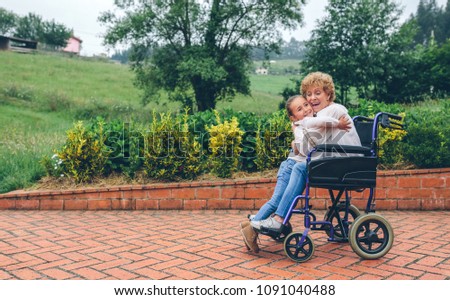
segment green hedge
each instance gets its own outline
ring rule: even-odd
[[[165,180],[193,179],[218,167],[212,163],[218,159],[212,156],[209,128],[218,125],[218,119],[212,111],[193,114],[154,114],[150,124],[134,123],[126,123],[119,120],[115,120],[105,123],[101,118],[89,125],[76,124],[73,130],[69,131],[66,143],[61,150],[57,151],[58,157],[43,159],[49,175],[56,176],[63,174],[74,178],[81,183],[95,177],[118,173],[134,179],[139,173],[149,178]],[[373,116],[381,111],[405,115],[406,133],[391,134],[381,133],[380,140],[382,141],[380,162],[383,168],[415,167],[422,168],[450,167],[450,124],[446,118],[450,113],[450,100],[442,100],[427,108],[407,108],[394,104],[389,105],[372,101],[361,100],[358,106],[348,108],[351,115]],[[252,113],[236,112],[227,109],[219,115],[223,123],[236,119],[242,135],[239,146],[238,171],[253,172],[277,168],[286,157],[293,137],[290,128],[290,124],[283,110],[262,116]],[[83,148],[76,143],[83,140]],[[73,132],[78,132],[79,139]],[[233,176],[226,171],[226,176]],[[77,166],[83,169],[77,170]]]

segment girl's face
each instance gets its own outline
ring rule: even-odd
[[[292,122],[296,122],[297,121],[302,120],[306,117],[313,117],[313,110],[311,106],[307,100],[303,97],[298,97],[294,99],[290,105],[290,110],[291,114],[289,118]]]
[[[311,106],[314,111],[314,112],[318,112],[326,107],[331,103],[329,94],[324,91],[323,87],[319,87],[317,86],[315,87],[310,87],[310,88],[306,90],[306,97]]]

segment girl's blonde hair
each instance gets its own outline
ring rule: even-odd
[[[330,97],[329,101],[333,102],[336,97],[335,92],[335,88],[334,83],[332,77],[328,74],[321,72],[312,72],[305,77],[302,81],[300,91],[303,96],[306,97],[306,91],[312,87],[321,87]]]

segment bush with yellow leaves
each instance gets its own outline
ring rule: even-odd
[[[81,120],[75,123],[73,128],[67,131],[67,139],[61,150],[56,153],[61,162],[61,169],[64,175],[74,179],[76,183],[90,182],[97,177],[103,175],[104,170],[107,163],[110,150],[105,145],[106,136],[103,129],[105,124],[102,119],[98,119],[96,123],[90,128],[86,128]]]
[[[153,121],[150,125],[149,131],[144,133],[145,139],[144,162],[144,173],[151,178],[165,180],[194,179],[203,171],[203,166],[201,160],[201,146],[194,135],[189,132],[188,123],[188,111],[186,110],[184,115],[176,117],[169,113],[162,113],[158,116],[153,111]]]
[[[290,144],[293,139],[293,136],[290,123],[286,115],[285,111],[279,111],[272,114],[268,120],[264,124],[259,123],[257,132],[256,133],[256,154],[255,163],[260,171],[268,169],[277,168],[282,161],[285,160],[289,153],[291,147]]]
[[[224,178],[230,178],[234,172],[238,170],[239,159],[242,149],[241,144],[244,133],[239,127],[238,121],[236,117],[232,117],[230,121],[224,121],[222,122],[218,112],[214,111],[216,119],[217,125],[207,126],[205,127],[210,136],[209,141],[210,156],[212,167],[212,171],[218,176]]]
[[[407,130],[394,130],[390,129],[380,128],[378,139],[378,146],[379,148],[378,155],[384,163],[392,164],[392,163],[404,161],[402,154],[401,145],[400,141],[407,135]],[[406,114],[404,113],[398,113],[404,119]],[[386,154],[389,153],[389,155]]]

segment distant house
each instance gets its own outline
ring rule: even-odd
[[[256,74],[261,75],[268,75],[268,69],[263,67],[258,67],[255,72]]]
[[[3,36],[0,36],[0,50],[6,50],[20,52],[26,53],[31,52],[37,50],[38,41],[30,40],[20,38]]]
[[[77,54],[79,55],[80,54],[82,41],[81,39],[74,36],[71,36],[68,41],[67,45],[63,50],[63,52],[65,52]]]

